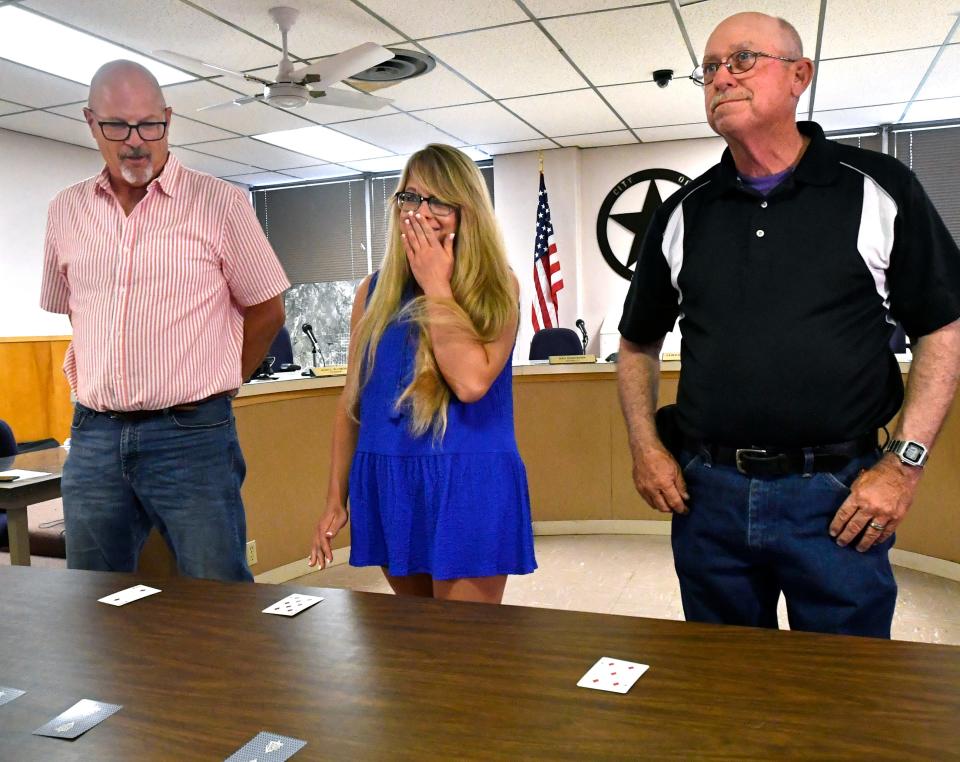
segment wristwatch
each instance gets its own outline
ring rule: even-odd
[[[884,452],[894,453],[905,465],[919,468],[923,467],[928,457],[928,449],[926,445],[912,440],[899,440],[893,439],[888,442],[884,448]]]

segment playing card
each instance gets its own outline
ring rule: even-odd
[[[67,739],[75,739],[122,708],[121,705],[109,704],[87,699],[83,699],[35,730],[32,734]]]
[[[148,596],[161,592],[161,590],[142,585],[137,585],[99,599],[97,601],[115,606],[121,606]]]
[[[10,687],[0,686],[0,706],[7,704],[25,694],[25,691]]]
[[[649,669],[648,665],[636,663],[608,657],[601,657],[580,680],[577,685],[581,687],[624,694],[628,692],[635,682]]]
[[[304,741],[267,732],[263,730],[224,762],[282,762],[290,758],[306,745]]]
[[[292,617],[304,610],[324,600],[322,597],[298,594],[292,594],[263,610],[263,613]]]

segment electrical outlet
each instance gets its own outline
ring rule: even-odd
[[[255,565],[257,562],[256,540],[251,540],[246,543],[246,559],[249,566]]]

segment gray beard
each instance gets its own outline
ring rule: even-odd
[[[122,176],[127,183],[135,187],[141,187],[148,184],[152,180],[153,170],[152,164],[139,171],[132,168],[121,162],[120,170]]]

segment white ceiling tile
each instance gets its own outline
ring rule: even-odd
[[[391,152],[322,126],[315,126],[262,134],[255,136],[260,140],[328,162],[358,161],[386,156]]]
[[[89,91],[86,86],[0,58],[0,99],[35,107],[51,106],[86,100]]]
[[[960,97],[916,101],[912,104],[903,121],[906,123],[944,120],[951,119],[956,120],[960,115]]]
[[[147,55],[157,49],[167,49],[232,69],[244,69],[267,65],[279,61],[279,51],[230,26],[178,0],[152,0],[148,3],[120,2],[111,0],[28,0],[26,7]]]
[[[564,147],[576,147],[585,148],[627,144],[636,143],[637,140],[630,131],[623,130],[559,137],[553,138]]]
[[[699,124],[690,124],[662,127],[656,127],[635,130],[643,142],[655,142],[707,137],[717,137],[706,122]]]
[[[823,59],[926,46],[941,45],[956,18],[950,15],[960,10],[956,0],[883,0],[882,6],[872,0],[831,0],[827,3],[821,52]],[[882,87],[884,74],[873,79]]]
[[[634,84],[600,88],[601,93],[627,122],[630,127],[649,127],[700,122],[705,120],[704,94],[702,89],[688,80],[673,81],[667,88],[660,88],[653,83]]]
[[[947,47],[944,51],[919,94],[920,98],[927,99],[960,96],[960,78],[956,75],[960,67],[960,43]]]
[[[813,112],[814,121],[820,124],[824,130],[837,130],[875,126],[888,123],[894,123],[898,120],[904,109],[906,103],[896,103],[887,105]]]
[[[88,126],[84,123],[44,111],[32,111],[0,117],[0,128],[36,135],[97,150],[97,146],[90,133]]]
[[[429,143],[443,143],[455,146],[461,146],[465,143],[442,132],[431,125],[405,114],[395,114],[387,116],[340,123],[335,126],[337,130],[398,153],[411,153],[422,148]]]
[[[581,13],[598,10],[605,10],[619,8],[629,5],[637,5],[637,0],[527,0],[525,5],[538,17],[545,17],[567,14]]]
[[[346,165],[357,171],[372,173],[386,172],[403,169],[409,159],[408,155],[401,156],[393,156],[361,161],[351,162],[345,162]]]
[[[367,41],[385,45],[399,41],[396,33],[348,0],[299,0],[292,4],[301,12],[288,37],[288,45],[291,55],[310,59],[334,54]],[[282,43],[280,32],[268,14],[268,9],[279,4],[276,0],[195,0],[198,4],[226,20],[278,46]],[[242,68],[246,69],[263,64],[254,62]],[[278,51],[271,62],[276,63],[281,58]]]
[[[492,144],[485,144],[477,147],[491,155],[496,155],[541,150],[551,150],[557,147],[553,142],[543,139],[530,140]]]
[[[693,69],[681,32],[669,5],[663,4],[544,21],[544,25],[590,81],[597,85],[603,85],[652,80],[652,72],[657,69],[672,69],[685,75]]]
[[[708,37],[719,23],[729,16],[742,11],[755,11],[786,19],[797,29],[804,47],[804,54],[813,59],[815,51],[819,22],[820,0],[752,0],[748,3],[741,0],[711,0],[705,3],[694,3],[682,6],[681,11],[697,60],[701,60]],[[830,6],[836,1],[830,0]]]
[[[309,167],[297,168],[286,170],[285,174],[291,175],[297,178],[309,180],[330,178],[356,174],[356,171],[336,164],[324,164]]]
[[[550,136],[594,132],[622,128],[623,124],[591,89],[506,100],[505,105],[535,127]]]
[[[458,0],[454,3],[447,0],[435,0],[431,2],[398,3],[394,0],[364,0],[365,5],[413,39],[458,32],[518,21],[527,21],[527,17],[512,0]]]
[[[290,113],[259,103],[249,103],[242,106],[198,112],[198,108],[209,105],[226,102],[238,96],[233,92],[211,82],[197,81],[163,88],[167,102],[174,110],[198,121],[245,135],[281,130],[294,129],[310,123]]]
[[[4,101],[0,101],[0,114],[7,114],[19,112],[27,110],[29,107],[19,104]]]
[[[918,86],[934,55],[933,49],[884,54],[821,62],[818,75],[814,106],[817,111],[876,105],[882,103],[902,102],[910,99]],[[882,86],[864,86],[864,83],[882,83]]]
[[[496,98],[527,95],[585,87],[583,80],[532,22],[430,40],[423,43],[432,53]]]
[[[291,167],[306,166],[316,163],[315,158],[293,152],[250,138],[244,137],[205,143],[196,148],[202,152],[240,163],[246,163],[269,170],[284,170]]]
[[[535,131],[496,103],[488,102],[483,103],[420,111],[417,116],[473,145],[484,143],[516,140],[535,139],[539,137]]]
[[[232,182],[250,186],[273,185],[294,182],[298,179],[286,175],[272,172],[264,172],[251,174],[232,176],[225,178]]]
[[[392,99],[395,107],[408,111],[483,101],[488,99],[481,92],[448,69],[439,63],[433,70],[419,77],[377,90],[373,94]],[[402,46],[398,49],[413,49],[408,46]]]
[[[178,147],[172,147],[171,151],[178,159],[182,163],[189,168],[220,177],[256,173],[259,168],[243,164],[229,161],[186,148]]]

